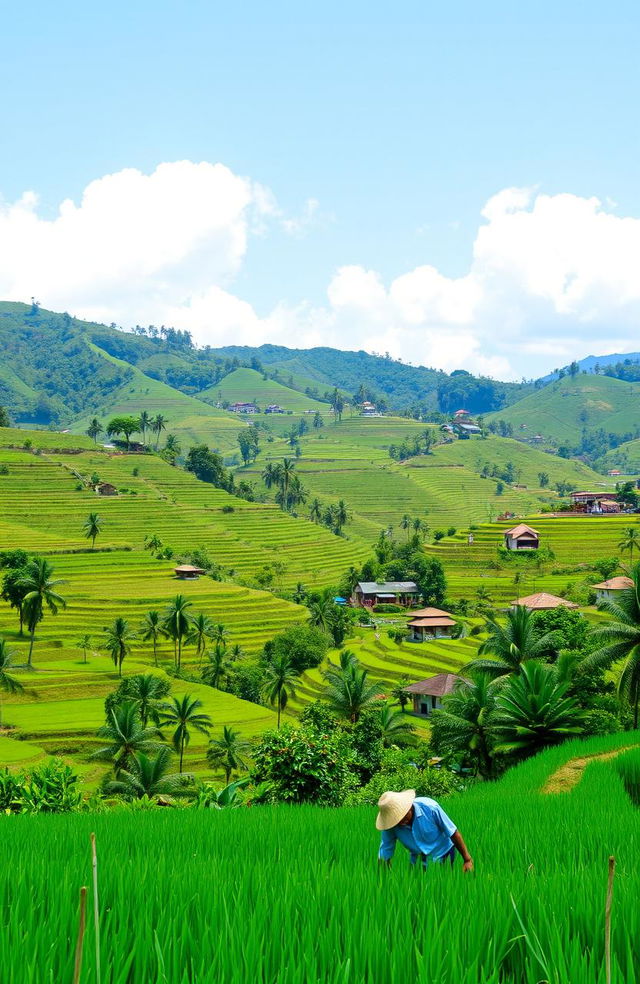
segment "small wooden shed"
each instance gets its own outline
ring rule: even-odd
[[[196,579],[200,576],[206,574],[205,570],[192,565],[185,564],[174,568],[176,577],[183,580],[189,580]]]

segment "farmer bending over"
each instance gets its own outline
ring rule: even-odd
[[[412,865],[421,857],[425,866],[430,861],[445,862],[448,858],[453,866],[456,849],[463,858],[463,872],[473,871],[473,862],[460,832],[435,800],[425,797],[416,797],[414,789],[400,792],[386,791],[378,801],[379,812],[376,821],[376,828],[382,831],[381,841],[378,858],[390,866],[398,839],[409,852]]]

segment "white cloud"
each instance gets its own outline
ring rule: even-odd
[[[297,238],[310,232],[318,217],[318,202],[309,198],[297,218],[283,215],[270,189],[233,173],[223,164],[179,162],[161,164],[149,176],[130,168],[89,183],[78,204],[65,200],[52,220],[40,217],[36,194],[27,191],[16,203],[0,203],[0,298],[27,300],[34,294],[48,307],[123,325],[161,323],[191,330],[196,340],[212,344],[273,342],[303,347],[319,344],[388,352],[407,361],[448,368],[464,367],[498,376],[533,375],[581,354],[634,349],[640,312],[640,219],[615,215],[616,204],[569,194],[545,195],[535,189],[507,188],[492,197],[483,207],[470,266],[465,275],[451,279],[427,262],[386,283],[380,273],[354,263],[338,269],[326,289],[326,303],[318,307],[290,296],[290,282],[281,284],[282,300],[267,317],[259,318],[251,304],[233,294],[233,280],[242,268],[252,237],[268,235],[275,224]]]

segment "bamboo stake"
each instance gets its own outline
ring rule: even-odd
[[[611,984],[611,912],[613,896],[613,886],[615,871],[615,857],[610,855],[608,865],[608,883],[605,910],[605,974],[606,984]]]
[[[101,984],[100,947],[99,905],[98,902],[98,873],[97,864],[96,841],[95,833],[91,832],[91,839],[92,864],[93,884],[94,920],[95,934],[96,970],[96,984]]]
[[[80,984],[81,973],[83,952],[83,945],[86,921],[86,899],[87,889],[84,885],[80,890],[80,906],[78,934],[75,953],[74,971],[73,984]]]

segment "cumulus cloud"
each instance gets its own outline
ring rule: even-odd
[[[197,341],[208,344],[279,342],[303,347],[319,344],[386,352],[409,361],[445,368],[467,368],[505,378],[539,373],[581,354],[634,349],[640,309],[640,218],[618,216],[614,203],[568,194],[546,195],[535,189],[507,188],[492,197],[481,211],[470,267],[461,277],[447,277],[428,261],[386,283],[380,273],[355,263],[337,269],[326,289],[326,301],[318,306],[291,295],[290,281],[282,279],[280,303],[265,317],[259,317],[252,305],[233,290],[254,236],[268,236],[274,226],[305,240],[312,264],[312,233],[320,206],[310,198],[296,218],[283,215],[271,190],[218,164],[182,162],[160,164],[150,175],[131,168],[90,182],[78,203],[64,200],[53,219],[40,216],[37,195],[28,191],[16,203],[0,203],[0,297],[27,301],[33,293],[48,307],[123,325],[155,323],[190,329]]]

